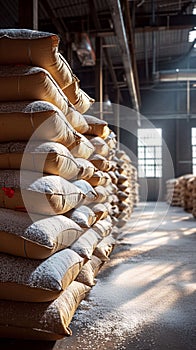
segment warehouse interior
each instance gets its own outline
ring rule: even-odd
[[[45,339],[33,340],[18,335],[10,336],[0,322],[0,343],[3,349],[43,349],[63,350],[67,349],[132,350],[192,350],[196,348],[196,290],[195,267],[196,168],[196,0],[27,0],[0,0],[0,41],[3,37],[1,30],[24,29],[56,34],[59,38],[59,53],[65,58],[79,82],[79,87],[95,101],[85,113],[106,122],[111,131],[116,135],[116,145],[121,162],[128,163],[131,158],[131,165],[134,169],[135,193],[127,221],[123,217],[126,206],[121,211],[122,223],[114,224],[118,217],[113,210],[113,229],[112,234],[116,241],[103,265],[89,294],[79,305],[70,324],[72,335],[55,341]],[[1,51],[7,49],[0,43],[0,56],[5,56]],[[122,189],[123,177],[118,180]],[[1,67],[5,64],[0,58]]]

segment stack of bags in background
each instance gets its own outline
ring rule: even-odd
[[[107,260],[115,245],[115,241],[112,235],[112,229],[115,224],[124,224],[132,212],[134,201],[132,197],[133,182],[131,161],[124,152],[116,151],[116,139],[106,122],[91,116],[83,115],[94,101],[79,87],[79,81],[65,60],[58,51],[59,39],[57,35],[27,30],[0,30],[0,84],[5,88],[0,91],[0,219],[0,230],[1,234],[0,249],[1,272],[0,277],[0,336],[55,340],[71,334],[69,324],[79,303],[94,284],[94,278],[103,264]]]
[[[193,208],[192,205],[192,189],[190,192],[190,189],[188,187],[188,183],[191,178],[192,180],[193,174],[187,174],[180,177],[179,178],[179,182],[181,190],[180,193],[181,202],[181,206],[183,207],[185,211],[191,212]]]
[[[167,202],[171,205],[180,206],[186,211],[192,213],[195,218],[196,216],[196,177],[192,174],[185,174],[185,175],[175,179],[170,179],[166,182],[167,194]]]
[[[181,188],[179,179],[177,177],[176,179],[174,178],[175,179],[170,179],[166,181],[166,199],[167,203],[171,205],[172,206],[181,206]]]
[[[187,185],[187,190],[188,188],[190,195],[191,193],[191,201],[192,207],[192,211],[191,211],[193,216],[194,216],[195,219],[196,217],[196,176],[191,176],[193,177],[189,179]]]

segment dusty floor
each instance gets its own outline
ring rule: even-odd
[[[180,208],[169,207],[164,203],[149,203],[145,206],[141,203],[135,210],[129,222],[119,233],[119,242],[111,256],[110,260],[99,273],[96,286],[92,289],[87,299],[81,303],[70,325],[73,332],[73,336],[54,342],[43,342],[4,340],[0,340],[0,348],[4,350],[12,349],[61,350],[71,349],[76,350],[168,350],[196,350],[196,279],[195,275],[196,267],[196,222],[192,215],[185,212]]]

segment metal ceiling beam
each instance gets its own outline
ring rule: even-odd
[[[157,18],[156,24],[152,25],[152,13],[140,13],[138,15],[136,11],[135,17],[134,32],[148,31],[152,31],[164,29],[177,29],[190,28],[196,26],[196,16],[191,14],[185,14],[169,11],[164,13],[159,12],[155,12],[156,20]],[[88,25],[84,16],[76,16],[78,17],[69,18],[67,17],[61,18],[62,22],[66,23],[69,28],[69,32],[74,32],[80,30],[80,24],[82,20],[84,25]],[[104,29],[100,27],[100,35],[107,36],[111,36],[115,33],[109,27]],[[104,14],[110,18],[112,12],[107,12]],[[88,32],[93,34],[93,29],[89,28]],[[100,19],[102,14],[100,12]],[[96,14],[98,16],[97,11]]]
[[[138,99],[139,107],[141,104],[140,92],[139,87],[139,81],[137,67],[135,52],[134,42],[134,38],[133,27],[131,17],[130,15],[129,4],[128,0],[125,0],[124,3],[125,6],[124,11],[126,28],[127,32],[129,49],[130,51],[133,68],[134,77]]]
[[[181,14],[175,15],[168,15],[160,16],[160,14],[159,13],[155,13],[156,19],[156,24],[152,25],[152,18],[149,16],[141,16],[143,15],[136,16],[136,21],[135,25],[136,27],[136,31],[143,28],[144,29],[145,27],[150,30],[156,30],[163,27],[170,29],[190,28],[196,26],[196,16],[194,15],[185,15]]]
[[[196,70],[194,69],[184,69],[180,70],[176,69],[178,70],[162,71],[157,72],[156,76],[156,80],[158,81],[165,82],[171,82],[190,81],[196,81]]]
[[[130,95],[132,100],[132,104],[135,111],[139,112],[139,105],[136,87],[133,71],[133,69],[130,52],[125,29],[125,26],[122,13],[120,2],[119,0],[108,0],[108,2],[112,16],[115,29],[116,35],[117,36],[124,66],[126,78]],[[138,124],[139,122],[139,113],[138,114]]]

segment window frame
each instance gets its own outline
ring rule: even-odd
[[[143,177],[152,178],[162,178],[162,128],[139,128],[138,131],[138,141],[137,145],[138,161],[138,174],[139,178],[145,178]],[[157,135],[160,134],[160,137]]]

